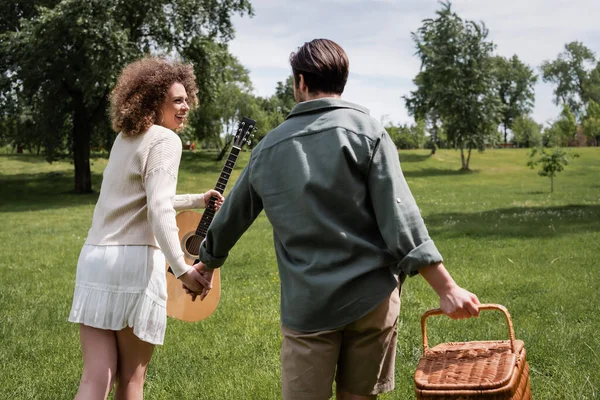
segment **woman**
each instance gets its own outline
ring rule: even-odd
[[[118,134],[110,154],[88,236],[79,257],[73,303],[68,321],[80,324],[80,336],[84,366],[82,377],[76,399],[105,399],[116,381],[115,399],[142,399],[146,371],[155,346],[163,343],[166,324],[166,291],[165,258],[176,275],[191,292],[200,292],[206,283],[195,269],[186,264],[179,242],[175,218],[176,210],[206,207],[212,196],[216,196],[215,209],[221,206],[224,198],[214,189],[199,195],[175,195],[182,145],[174,131],[183,127],[188,111],[197,103],[195,78],[191,66],[148,57],[130,64],[123,70],[111,95],[111,115],[113,128]]]

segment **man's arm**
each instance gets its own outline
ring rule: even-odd
[[[385,242],[388,249],[399,261],[399,268],[401,272],[409,276],[416,275],[420,268],[443,261],[442,257],[430,237],[413,196],[404,177],[400,167],[397,150],[387,133],[384,130],[374,147],[368,174],[368,188],[375,216],[380,233]]]
[[[442,257],[429,236],[419,210],[400,168],[397,151],[387,133],[382,133],[381,139],[374,150],[369,173],[369,190],[379,228],[389,250],[400,260],[399,267],[402,272],[408,275],[421,274],[440,297],[440,308],[453,319],[466,318],[479,315],[478,305],[479,301],[475,295],[457,285],[442,263]]]
[[[242,172],[236,183],[228,195],[219,211],[215,216],[208,230],[206,238],[200,246],[199,253],[199,258],[201,262],[209,268],[218,268],[224,263],[231,249],[260,213],[263,209],[262,200],[254,190],[250,182],[251,168],[251,162]]]

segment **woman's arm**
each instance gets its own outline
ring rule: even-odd
[[[173,202],[174,209],[177,211],[180,211],[192,209],[205,209],[210,200],[211,196],[215,196],[217,199],[215,203],[215,209],[218,210],[221,206],[223,204],[224,198],[218,191],[213,189],[201,194],[191,194],[175,195]]]

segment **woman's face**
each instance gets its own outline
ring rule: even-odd
[[[174,131],[182,128],[186,119],[188,111],[190,110],[187,94],[184,86],[180,83],[174,83],[169,89],[161,108],[161,111],[158,116],[162,119],[159,124]]]

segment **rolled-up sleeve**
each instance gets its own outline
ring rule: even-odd
[[[398,259],[400,272],[410,276],[417,274],[420,268],[442,261],[442,257],[429,236],[417,205],[401,170],[398,157],[398,153],[388,134],[384,131],[375,145],[368,174],[368,186],[378,226],[382,236],[388,248]]]

